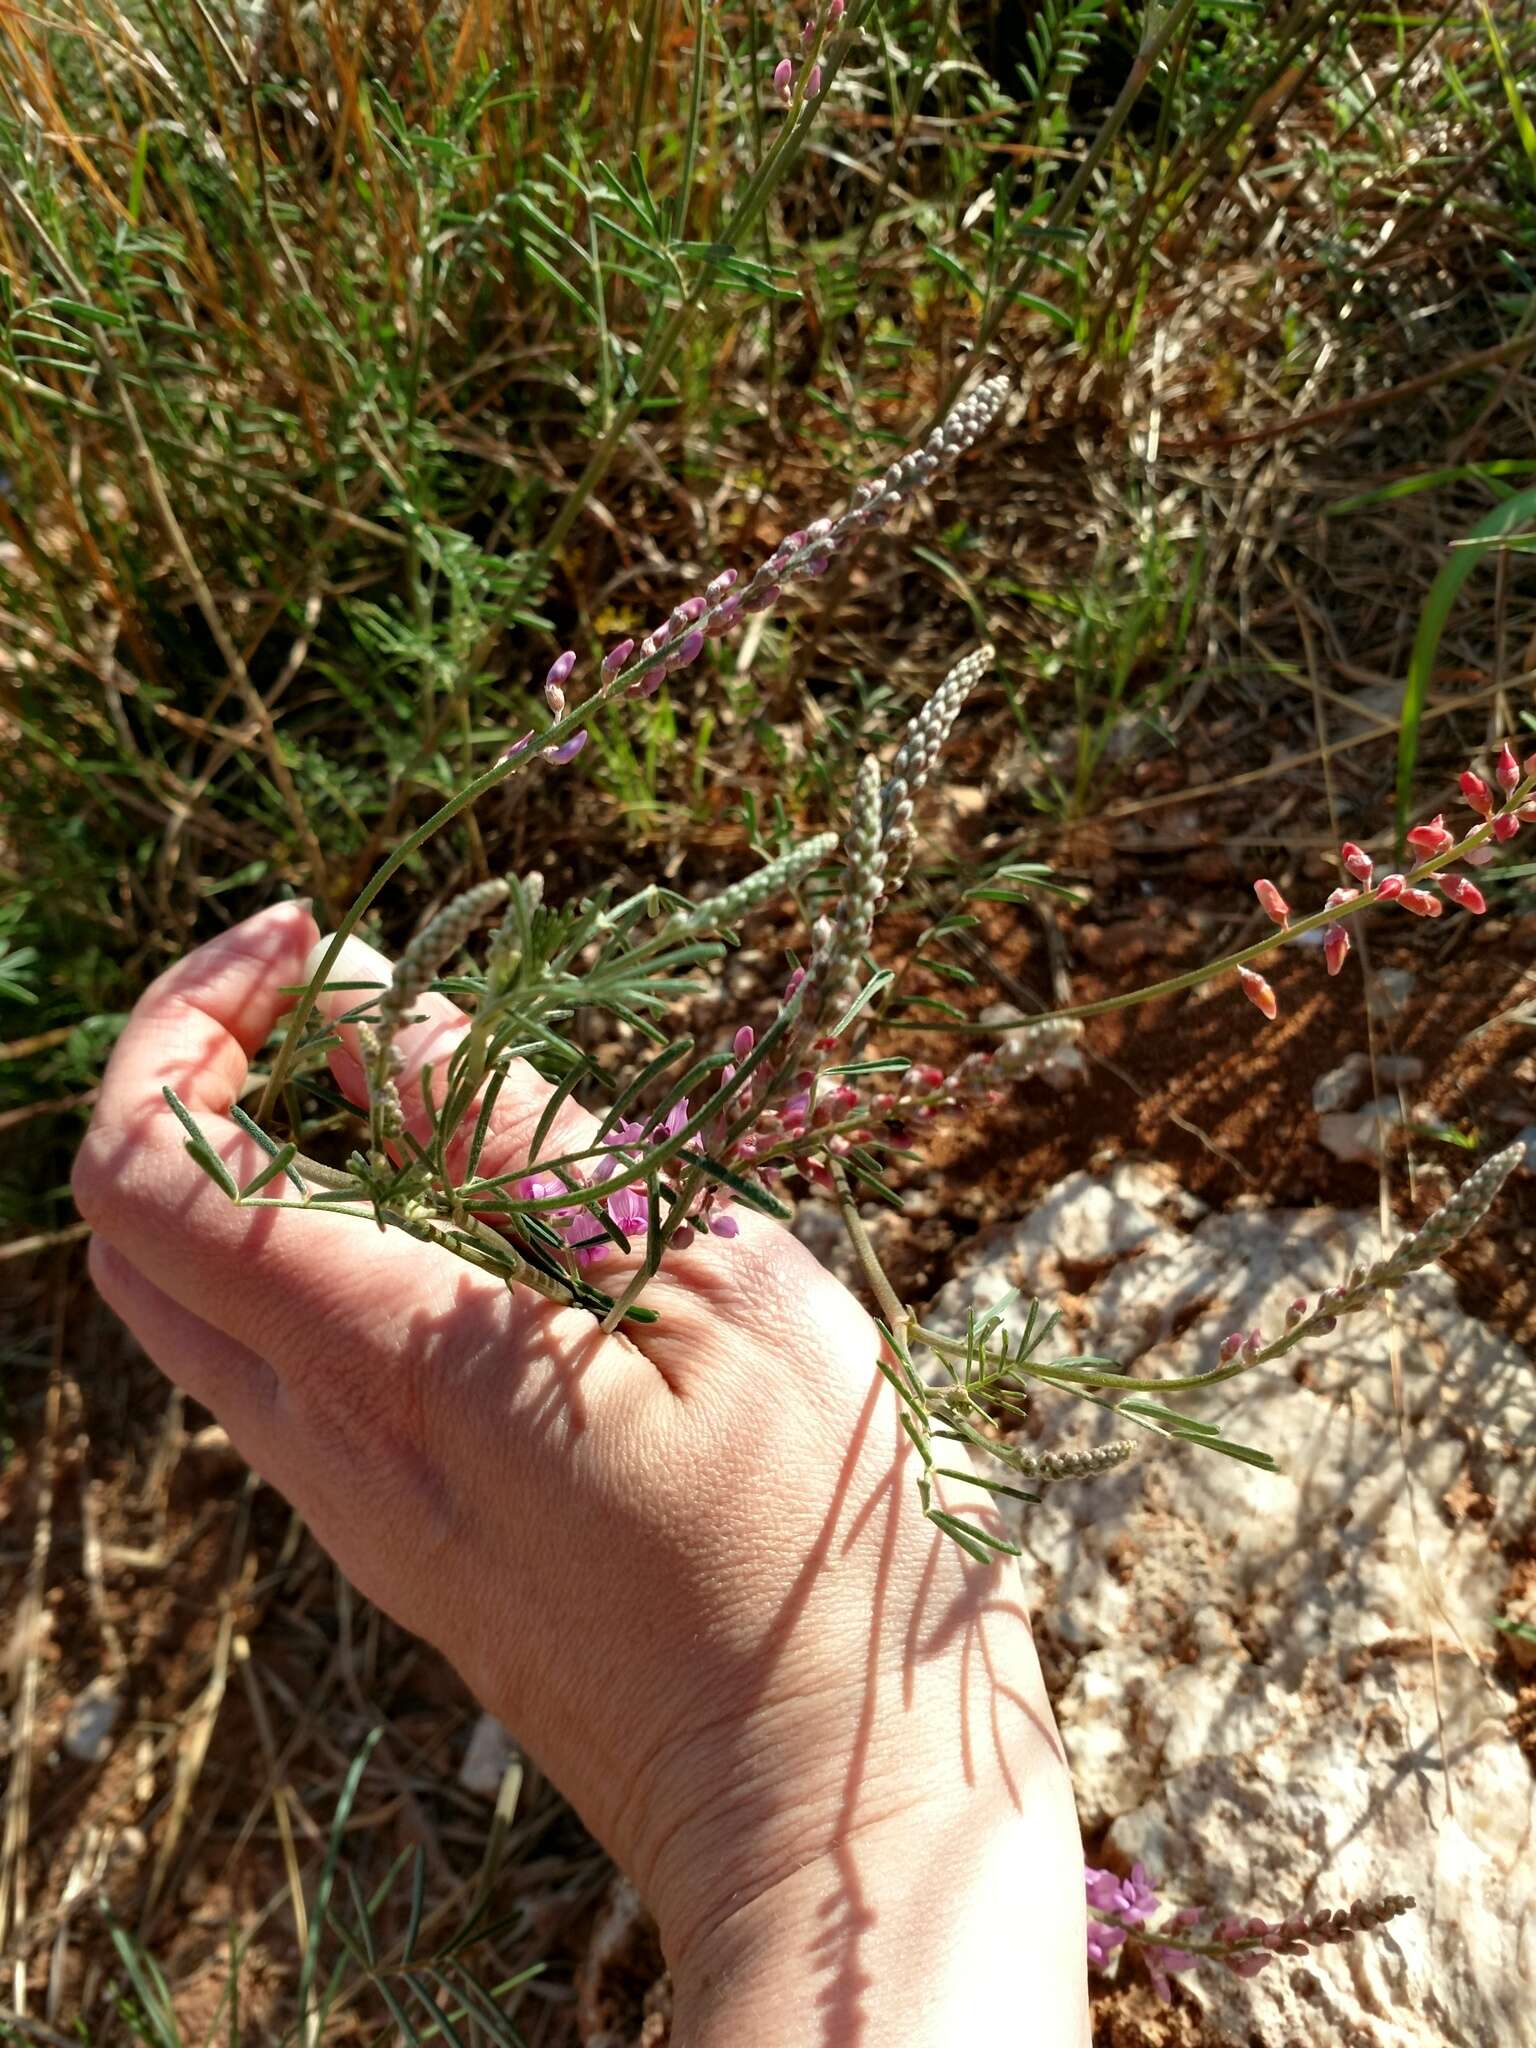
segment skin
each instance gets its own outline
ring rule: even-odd
[[[97,1288],[163,1370],[217,1416],[248,1461],[293,1504],[359,1590],[443,1652],[562,1789],[654,1909],[673,1974],[679,2048],[807,2043],[1087,2042],[1082,1859],[1071,1791],[1013,1565],[977,1566],[922,1518],[894,1397],[876,1370],[879,1334],[854,1297],[779,1226],[741,1211],[735,1240],[702,1239],[674,1258],[646,1296],[660,1323],[605,1338],[590,1317],[505,1286],[435,1248],[336,1214],[237,1209],[194,1166],[160,1092],[174,1087],[239,1180],[263,1157],[226,1116],[319,936],[305,909],[285,904],[189,955],[146,991],[114,1052],[74,1176]],[[484,1171],[520,1165],[545,1092],[527,1069],[504,1087]],[[402,1037],[407,1115],[421,1116],[412,1076],[443,1057],[466,1020],[434,996]],[[345,954],[336,975],[384,978],[388,967],[365,949]],[[355,1100],[363,1092],[355,1058],[339,1051],[335,1076]],[[591,1121],[571,1107],[558,1131],[579,1140]],[[970,1496],[945,1502],[952,1513],[978,1515]]]

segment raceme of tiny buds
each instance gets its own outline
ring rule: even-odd
[[[1279,1921],[1228,1913],[1213,1907],[1186,1907],[1175,1910],[1154,1929],[1148,1924],[1163,1904],[1143,1865],[1137,1862],[1128,1877],[1087,1865],[1084,1876],[1088,1909],[1087,1952],[1090,1967],[1104,1973],[1124,1954],[1138,1955],[1160,2000],[1171,2000],[1171,1977],[1205,1963],[1220,1964],[1241,1977],[1254,1977],[1277,1957],[1301,1957],[1315,1947],[1348,1943],[1361,1934],[1373,1933],[1415,1906],[1412,1896],[1387,1894],[1379,1899],[1354,1901],[1349,1907],[1294,1913]]]
[[[1242,993],[1270,1022],[1278,1016],[1278,997],[1267,979],[1245,963],[1259,953],[1319,929],[1325,966],[1330,977],[1340,973],[1353,946],[1343,919],[1384,901],[1427,920],[1441,916],[1446,902],[1476,917],[1487,911],[1486,895],[1471,879],[1446,865],[1455,858],[1480,867],[1493,858],[1495,844],[1513,840],[1523,824],[1536,822],[1536,755],[1521,766],[1507,740],[1500,748],[1494,771],[1495,788],[1473,769],[1458,778],[1462,795],[1479,822],[1459,838],[1440,813],[1406,833],[1406,844],[1418,857],[1418,865],[1407,873],[1392,872],[1375,881],[1372,856],[1356,842],[1346,841],[1340,849],[1340,865],[1356,886],[1335,887],[1319,913],[1293,926],[1291,907],[1273,880],[1261,877],[1252,884],[1259,904],[1282,936],[1247,950],[1235,970]]]

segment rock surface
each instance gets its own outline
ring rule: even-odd
[[[1449,1278],[1433,1268],[1308,1352],[1181,1403],[1277,1458],[1278,1476],[1148,1435],[1146,1453],[1114,1475],[1055,1490],[1021,1525],[1091,1861],[1144,1862],[1170,1904],[1210,1903],[1271,1916],[1394,1892],[1415,1894],[1418,1907],[1380,1935],[1273,1965],[1253,1981],[1204,1967],[1178,1980],[1221,2048],[1491,2048],[1536,2042],[1536,1799],[1529,1765],[1507,1728],[1509,1701],[1488,1676],[1507,1567],[1501,1551],[1530,1536],[1536,1493],[1536,1374],[1527,1355],[1462,1314]],[[1098,1350],[1151,1377],[1205,1369],[1229,1328],[1280,1329],[1287,1302],[1341,1278],[1354,1250],[1376,1248],[1373,1218],[1325,1211],[1208,1214],[1150,1171],[1125,1165],[1106,1176],[1072,1175],[1021,1223],[980,1240],[926,1317],[947,1328],[1016,1287],[1065,1308],[1062,1350]],[[1094,1442],[1124,1427],[1088,1405],[1041,1395],[1033,1405],[1042,1444]]]

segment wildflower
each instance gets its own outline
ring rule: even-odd
[[[1511,794],[1521,779],[1520,764],[1507,740],[1502,746],[1495,765],[1495,777],[1500,787],[1507,795]]]
[[[1420,917],[1433,918],[1441,915],[1443,907],[1439,899],[1425,890],[1412,887],[1403,887],[1397,898],[1401,907]]]
[[[1467,878],[1455,873],[1443,872],[1436,878],[1441,889],[1449,900],[1474,915],[1483,915],[1487,908],[1486,901],[1481,891]]]
[[[732,1049],[738,1059],[745,1058],[753,1049],[755,1042],[755,1032],[750,1025],[742,1025],[735,1034],[732,1043]]]
[[[1518,814],[1507,813],[1492,818],[1492,829],[1494,838],[1501,842],[1507,842],[1516,836],[1520,828],[1520,818]]]
[[[638,1183],[630,1183],[606,1197],[604,1206],[611,1221],[625,1237],[632,1238],[646,1233],[649,1217],[649,1202],[643,1189]]]
[[[1260,906],[1276,925],[1285,925],[1290,915],[1290,907],[1273,882],[1263,877],[1254,882],[1253,887]]]
[[[1240,984],[1245,997],[1271,1022],[1276,1018],[1278,1009],[1277,999],[1274,990],[1263,976],[1245,967],[1239,967],[1237,971]]]
[[[1465,802],[1485,819],[1490,815],[1493,807],[1492,793],[1487,783],[1469,768],[1460,775],[1459,783]]]
[[[807,99],[813,99],[819,94],[822,82],[822,68],[819,63],[813,63],[807,74],[805,89]]]
[[[1348,873],[1363,886],[1369,887],[1373,871],[1373,862],[1364,849],[1354,842],[1345,842],[1341,848],[1341,862]]]
[[[1391,873],[1384,877],[1377,887],[1378,900],[1391,901],[1401,897],[1406,886],[1405,878],[1401,874]]]
[[[1426,858],[1432,858],[1454,843],[1455,835],[1444,826],[1443,815],[1437,814],[1431,821],[1408,832],[1406,836],[1407,842]]]
[[[601,664],[601,675],[604,680],[610,680],[623,670],[636,644],[632,638],[626,638],[618,643],[606,653]]]
[[[588,738],[587,729],[581,728],[562,744],[544,750],[546,758],[554,765],[565,765],[577,756],[585,745]]]
[[[1197,1959],[1188,1953],[1163,1946],[1149,1946],[1143,1953],[1154,1992],[1163,2003],[1171,2002],[1172,1993],[1169,1976],[1193,1968]]]
[[[570,676],[575,666],[576,656],[573,650],[564,650],[548,669],[544,686],[546,698],[557,717],[563,712],[565,702],[563,686]]]
[[[773,73],[773,87],[780,100],[787,105],[792,97],[793,64],[791,59],[786,56],[780,60]]]

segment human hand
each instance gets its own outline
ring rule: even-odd
[[[113,1055],[74,1177],[98,1289],[166,1372],[217,1415],[250,1463],[292,1502],[359,1589],[445,1654],[546,1769],[654,1908],[674,1978],[678,2044],[959,2040],[1086,2041],[1082,1860],[1068,1780],[1012,1565],[978,1566],[922,1518],[894,1399],[875,1367],[880,1337],[860,1305],[783,1229],[743,1211],[735,1240],[702,1239],[670,1258],[645,1295],[661,1320],[605,1337],[590,1316],[507,1286],[429,1245],[341,1214],[235,1207],[190,1162],[160,1090],[180,1094],[238,1180],[263,1157],[226,1116],[318,938],[307,912],[289,904],[255,918],[183,960],[145,992]],[[525,1067],[502,1088],[483,1173],[521,1164],[547,1090]],[[419,1067],[441,1064],[467,1020],[443,998],[398,1036],[407,1114],[420,1116]],[[349,949],[334,977],[388,976],[377,956]],[[596,1123],[568,1105],[559,1140],[585,1141]],[[339,1051],[336,1079],[360,1100],[361,1071]]]

